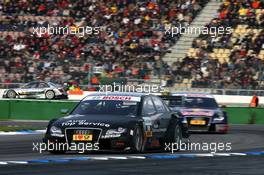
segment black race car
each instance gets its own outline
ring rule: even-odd
[[[201,132],[205,132],[228,133],[228,126],[227,113],[220,108],[212,95],[203,93],[171,93],[171,94],[160,96],[173,111],[177,113],[180,118],[183,124],[187,124],[189,131]]]
[[[92,144],[96,149],[92,150],[106,150],[110,149],[125,150],[135,152],[144,152],[147,148],[154,147],[165,146],[165,143],[174,143],[178,142],[184,137],[189,137],[186,129],[179,121],[178,116],[173,113],[169,108],[159,97],[152,95],[133,93],[122,93],[113,92],[109,93],[97,93],[91,94],[86,97],[65,117],[57,119],[51,120],[48,125],[44,140],[44,143],[50,144],[63,145],[67,148],[59,146],[51,150],[47,149],[52,153],[64,153],[69,150],[74,150],[68,148],[73,145],[84,144]]]

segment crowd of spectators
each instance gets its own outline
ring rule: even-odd
[[[176,41],[178,37],[165,34],[165,26],[187,25],[192,22],[195,16],[209,0],[155,0],[151,1],[129,0],[4,0],[0,2],[0,83],[15,83],[26,82],[38,79],[60,83],[71,81],[75,81],[79,84],[87,84],[87,78],[93,67],[102,67],[101,77],[122,77],[142,79],[148,79],[152,76],[158,75],[162,66],[162,57],[166,52]],[[74,30],[87,26],[94,28],[99,27],[101,32],[97,33],[93,32],[82,36],[75,34],[40,34],[34,32],[36,28],[45,27],[49,25],[55,27],[68,27]]]
[[[176,62],[167,70],[168,74],[172,74],[176,77],[191,79],[192,81],[192,87],[198,87],[202,88],[209,87],[235,89],[262,89],[261,83],[264,79],[263,69],[264,71],[264,60],[260,56],[261,50],[264,50],[264,10],[264,2],[260,0],[226,0],[220,8],[218,17],[212,20],[207,26],[208,28],[213,27],[225,27],[223,28],[231,27],[234,31],[231,33],[224,33],[215,37],[209,34],[203,35],[202,33],[193,43],[193,48],[198,50],[194,57],[186,56],[182,62]],[[228,54],[227,58],[221,60],[216,58],[216,54],[212,54],[214,50],[223,49]],[[244,33],[235,30],[240,26],[244,26],[247,27],[241,30],[247,31]],[[220,53],[220,56],[225,53]]]

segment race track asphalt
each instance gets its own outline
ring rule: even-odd
[[[205,175],[254,174],[264,175],[264,154],[257,155],[230,156],[225,152],[220,156],[191,157],[184,156],[179,158],[174,155],[202,153],[209,153],[201,151],[183,151],[173,154],[157,150],[149,152],[145,154],[134,154],[111,152],[88,153],[84,154],[72,153],[64,155],[52,155],[46,152],[41,154],[33,150],[33,143],[40,142],[43,135],[18,135],[16,136],[0,136],[0,170],[0,174],[11,175],[15,174],[24,175],[29,175],[34,174],[41,175],[54,174],[58,175],[73,174],[201,174]],[[264,125],[232,125],[228,134],[192,134],[190,140],[195,143],[199,142],[208,143],[218,142],[226,143],[230,142],[232,145],[231,153],[264,152]],[[23,160],[56,160],[65,158],[69,159],[74,158],[74,161],[49,161],[49,163],[43,163],[37,162],[30,164],[24,164]],[[83,161],[75,160],[79,157],[81,159],[84,157],[100,158],[98,159],[91,159]],[[5,165],[1,165],[1,162],[10,162]],[[141,157],[150,157],[152,158],[141,159]],[[125,159],[124,157],[134,157],[134,158]],[[109,157],[106,159],[99,159]]]

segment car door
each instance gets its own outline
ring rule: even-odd
[[[37,82],[31,82],[25,85],[19,89],[18,93],[20,96],[24,96],[28,97],[32,96],[32,90],[37,87]]]
[[[35,98],[38,93],[38,87],[39,83],[37,82],[33,82],[35,83],[32,83],[30,87],[27,91],[28,91],[28,95],[26,96],[33,98]]]
[[[162,131],[160,132],[164,132],[166,131],[171,118],[169,110],[164,106],[164,104],[160,98],[153,96],[152,99],[155,107],[157,111],[157,113],[158,119],[157,119],[159,122],[159,129]]]
[[[36,94],[36,95],[40,95],[45,93],[45,90],[49,88],[50,87],[47,83],[43,82],[40,82],[38,85],[37,89],[35,90]]]
[[[152,134],[156,136],[154,137],[158,137],[162,135],[162,132],[160,130],[160,116],[161,114],[157,112],[152,99],[151,97],[146,97],[143,102],[143,104],[142,113],[145,124],[147,126],[147,130],[151,130]]]

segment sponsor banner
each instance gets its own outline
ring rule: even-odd
[[[207,111],[181,111],[181,114],[184,116],[213,116],[214,114],[215,113],[211,111],[205,112]]]

